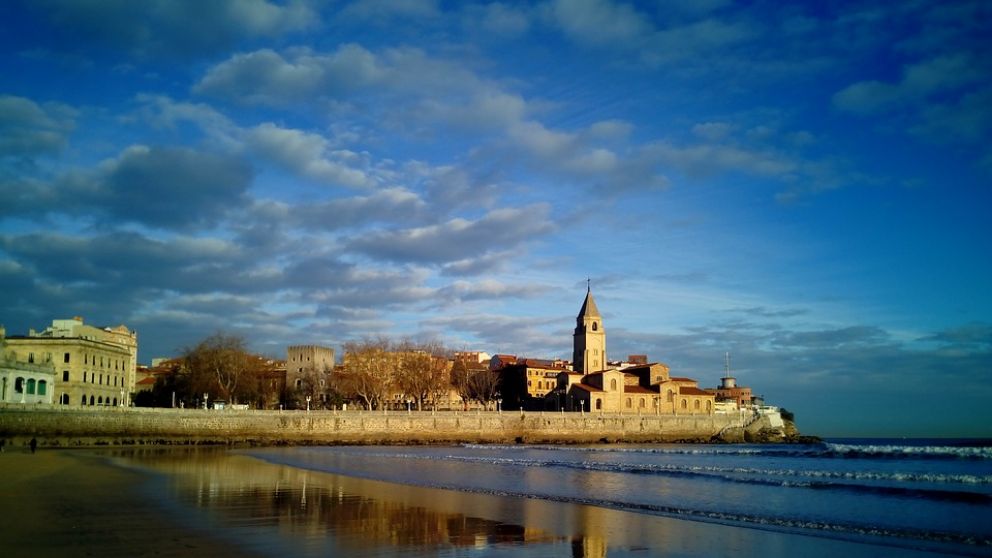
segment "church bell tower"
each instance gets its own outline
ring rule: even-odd
[[[606,337],[601,316],[591,293],[591,288],[587,286],[587,294],[577,317],[577,323],[573,336],[573,370],[587,374],[606,369]]]

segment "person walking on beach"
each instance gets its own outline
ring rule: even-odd
[[[32,455],[33,454],[34,454],[36,450],[37,446],[37,442],[36,438],[33,437],[30,441],[29,443]]]

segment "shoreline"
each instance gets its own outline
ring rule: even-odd
[[[9,482],[0,492],[0,513],[6,519],[5,556],[39,556],[90,555],[118,556],[259,555],[326,555],[329,548],[355,555],[394,553],[423,557],[464,547],[502,555],[510,549],[523,556],[574,555],[578,546],[586,556],[640,556],[644,550],[676,556],[719,555],[735,550],[775,549],[768,556],[875,556],[881,549],[898,556],[932,556],[931,551],[666,517],[587,505],[416,486],[323,472],[277,464],[223,449],[167,448],[120,448],[77,452],[41,450],[34,454],[21,450],[0,454],[0,474]]]

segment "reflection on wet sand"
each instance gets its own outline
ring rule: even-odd
[[[170,492],[179,502],[207,512],[212,518],[213,528],[268,530],[281,541],[290,540],[307,553],[321,549],[369,552],[374,550],[423,551],[425,555],[446,549],[512,546],[517,550],[592,558],[606,556],[606,541],[599,537],[568,537],[550,534],[547,530],[505,521],[505,517],[525,518],[533,513],[546,513],[546,503],[407,486],[316,472],[267,463],[245,456],[212,450],[166,451],[152,450],[123,450],[114,454],[118,461],[166,474]]]

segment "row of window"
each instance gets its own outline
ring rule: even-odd
[[[112,400],[109,396],[105,398],[101,396],[96,396],[90,395],[88,399],[88,406],[118,406],[118,400],[115,396]],[[81,406],[87,406],[87,396],[83,395],[81,399]],[[66,404],[68,404],[68,394],[62,397]]]
[[[22,377],[16,378],[14,387],[15,393],[25,393],[28,395],[47,395],[47,382],[43,380],[26,379]]]
[[[103,356],[99,356],[99,361],[96,355],[91,356],[84,352],[84,364],[87,365],[109,368],[112,363],[115,370],[124,370],[124,362],[120,360],[108,358],[105,360]],[[64,352],[63,363],[70,363],[71,359],[71,352]],[[29,362],[33,362],[33,353],[29,355]],[[50,362],[51,356],[49,352],[48,359]]]
[[[104,374],[91,373],[84,371],[82,381],[90,383],[104,385]],[[124,381],[122,377],[107,374],[106,379],[106,385],[110,386],[113,380],[112,386],[117,386],[120,381],[120,385],[124,385]],[[70,372],[64,369],[62,377],[62,382],[70,382]]]

